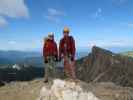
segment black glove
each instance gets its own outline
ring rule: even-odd
[[[70,53],[69,55],[69,59],[70,57],[71,61],[74,61],[74,55],[73,57]]]
[[[45,60],[45,63],[48,63],[48,60]]]
[[[58,57],[56,55],[54,59],[56,63],[57,61],[58,63]]]
[[[58,62],[58,58],[56,56],[55,61],[56,62]]]
[[[48,63],[48,61],[46,57],[45,59],[45,63]]]
[[[59,57],[58,59],[59,63],[61,61],[61,57]]]
[[[71,61],[74,61],[74,57],[71,57]]]

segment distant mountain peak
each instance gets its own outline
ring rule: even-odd
[[[93,46],[92,49],[92,53],[95,54],[101,53],[102,54],[108,54],[112,55],[113,53],[110,51],[96,46]]]
[[[92,48],[92,52],[86,57],[82,58],[82,59],[77,61],[76,67],[76,71],[78,78],[84,81],[89,82],[93,81],[94,82],[105,82],[110,81],[115,83],[119,85],[126,86],[132,86],[133,88],[133,82],[132,84],[133,78],[133,62],[133,58],[122,56],[118,54],[113,53],[105,49],[103,49],[95,46]]]

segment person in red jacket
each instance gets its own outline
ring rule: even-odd
[[[64,62],[64,70],[66,75],[71,78],[76,79],[75,70],[75,52],[76,50],[75,45],[75,41],[73,37],[71,36],[69,36],[69,31],[70,33],[69,28],[65,27],[63,31],[63,33],[64,37],[60,40],[59,49],[59,60],[62,60],[63,58]]]
[[[48,79],[50,70],[52,70],[53,74],[55,74],[55,64],[56,66],[55,62],[58,61],[58,51],[56,42],[54,40],[54,34],[53,33],[49,33],[47,38],[45,38],[44,42],[43,51],[43,55],[45,63],[45,77],[44,82],[48,82]]]

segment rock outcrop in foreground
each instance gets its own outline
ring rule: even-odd
[[[94,47],[93,46],[92,51],[88,56],[81,59],[77,61],[76,70],[76,71],[78,78],[86,82],[112,82],[118,85],[124,86],[128,86],[133,87],[133,58],[119,55],[120,54],[116,54],[104,49],[98,47]]]
[[[45,86],[42,87],[40,94],[40,97],[36,100],[101,100],[97,98],[92,92],[84,91],[82,87],[78,84],[74,83],[76,82],[65,81],[57,79],[53,81],[53,85],[49,88],[48,88]]]
[[[105,82],[107,83],[88,83],[90,84],[80,81],[76,82],[76,83],[72,80],[70,80],[50,79],[49,83],[43,83],[43,79],[36,79],[32,81],[20,82],[12,82],[2,87],[0,87],[0,100],[133,100],[133,89],[131,88],[122,87],[115,85],[116,84]]]
[[[39,98],[36,100],[133,100],[133,89],[131,88],[124,88],[116,85],[112,83],[93,83],[88,84],[81,81],[75,82],[71,80],[64,80],[57,79],[53,80],[53,82],[54,83],[49,86],[44,85],[41,89]]]

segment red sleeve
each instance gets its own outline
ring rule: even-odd
[[[56,42],[55,43],[55,48],[54,53],[55,51],[55,56],[58,57],[58,50]]]
[[[60,59],[63,52],[62,53],[63,50],[62,49],[63,45],[62,47],[63,43],[61,39],[59,45],[59,57]]]
[[[75,45],[75,41],[72,36],[71,50],[73,58],[75,58],[76,49]]]
[[[46,43],[44,43],[43,48],[43,57],[47,58],[45,57],[47,57],[46,45]]]

